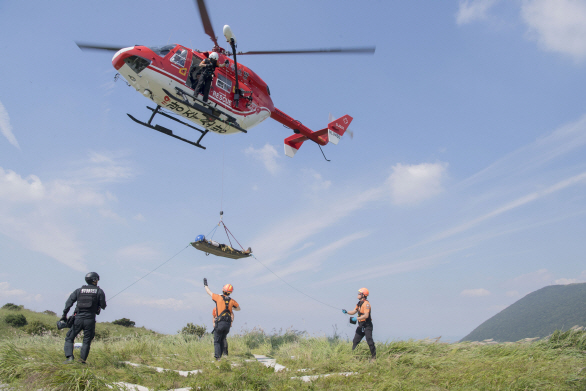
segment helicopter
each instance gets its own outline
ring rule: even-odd
[[[310,140],[321,146],[331,143],[336,145],[347,130],[353,118],[347,115],[329,121],[326,128],[313,131],[274,106],[267,83],[248,67],[238,63],[237,56],[242,55],[328,53],[374,54],[375,48],[370,47],[236,52],[237,40],[229,25],[224,25],[223,34],[231,48],[231,52],[219,46],[204,0],[195,0],[205,32],[211,39],[214,45],[211,51],[201,51],[178,44],[159,46],[148,46],[118,47],[75,42],[80,49],[115,51],[111,62],[117,72],[115,80],[121,77],[138,92],[155,103],[155,109],[147,105],[151,117],[145,122],[127,114],[134,122],[203,149],[207,149],[200,142],[210,132],[224,135],[244,133],[270,117],[293,131],[293,135],[284,139],[284,151],[286,156],[293,157],[305,141]],[[152,123],[156,115],[161,115],[200,133],[199,138],[194,141],[175,135],[171,129]],[[220,66],[215,68],[212,82],[202,99],[195,91],[205,60],[214,59]]]

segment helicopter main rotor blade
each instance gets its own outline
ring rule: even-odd
[[[116,52],[125,47],[121,46],[112,46],[102,45],[92,44],[86,43],[76,42],[76,44],[80,49],[85,50],[98,50],[111,51]]]
[[[217,40],[208,14],[206,5],[204,0],[196,0],[196,1],[200,14],[205,33],[210,36],[211,40],[214,42],[215,46],[218,46]]]
[[[376,47],[372,46],[372,47],[341,48],[310,49],[296,50],[285,50],[263,51],[258,51],[238,52],[237,55],[254,55],[277,54],[339,54],[343,53],[366,54],[374,54]]]

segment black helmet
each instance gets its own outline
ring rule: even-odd
[[[85,279],[86,283],[91,284],[92,284],[95,282],[99,281],[100,277],[99,276],[96,272],[89,272],[91,273],[86,274]]]

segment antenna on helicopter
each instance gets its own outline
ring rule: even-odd
[[[233,57],[234,57],[235,75],[235,85],[234,98],[235,106],[238,107],[240,98],[241,92],[239,88],[238,75],[238,68],[236,48],[236,39],[229,25],[225,25],[223,29],[223,33],[226,38],[227,42],[231,45]]]

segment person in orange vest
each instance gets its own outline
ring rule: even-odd
[[[233,311],[240,311],[240,307],[238,303],[230,297],[234,287],[230,284],[224,285],[222,295],[214,294],[209,288],[207,282],[207,278],[204,278],[204,287],[206,291],[212,298],[212,299],[216,304],[216,316],[214,324],[214,355],[216,360],[220,360],[222,354],[228,355],[226,338],[230,330],[233,318]]]
[[[352,324],[358,322],[358,326],[353,341],[352,351],[353,351],[366,335],[366,340],[371,352],[371,359],[376,359],[376,347],[372,336],[373,328],[371,313],[371,307],[367,298],[369,295],[369,290],[366,288],[360,288],[358,291],[358,302],[354,310],[350,311],[342,310],[342,313],[352,315],[356,314],[359,316],[350,318]]]

